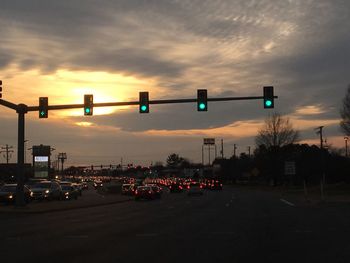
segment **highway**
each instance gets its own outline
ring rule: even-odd
[[[189,197],[184,193],[164,193],[161,200],[145,201],[134,201],[97,207],[40,214],[0,214],[1,234],[0,258],[2,262],[139,262],[291,262],[350,262],[350,207],[346,204],[315,206],[295,206],[287,200],[281,200],[277,194],[254,190],[235,189],[234,187],[225,187],[223,191],[208,191],[202,196]]]

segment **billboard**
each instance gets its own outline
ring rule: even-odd
[[[49,178],[50,160],[51,151],[51,147],[46,145],[42,145],[34,146],[32,148],[33,161],[34,173],[34,177],[37,178]]]
[[[34,177],[37,178],[48,178],[49,176],[49,157],[47,156],[35,156],[34,159]]]
[[[215,145],[215,138],[204,138],[204,145]]]

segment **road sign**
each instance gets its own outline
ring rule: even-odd
[[[215,145],[215,138],[204,138],[204,145]]]

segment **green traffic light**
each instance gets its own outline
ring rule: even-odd
[[[46,114],[44,113],[46,112],[42,111],[40,112],[41,116],[44,116]]]
[[[86,113],[90,113],[90,108],[86,108],[85,111]]]
[[[272,101],[270,100],[266,100],[265,103],[266,107],[271,107],[272,105]]]
[[[202,110],[204,110],[206,107],[205,103],[200,103],[199,105],[199,109]]]
[[[142,105],[141,107],[141,111],[145,112],[146,110],[147,112],[147,106],[146,105]]]

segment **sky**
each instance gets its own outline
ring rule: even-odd
[[[53,158],[60,152],[67,152],[66,165],[91,165],[129,163],[147,165],[160,161],[164,163],[169,154],[176,153],[194,162],[201,162],[203,138],[216,138],[218,155],[222,138],[224,143],[224,157],[233,155],[233,145],[237,144],[237,154],[255,148],[254,139],[269,113],[278,112],[287,116],[301,135],[301,142],[320,143],[314,128],[324,126],[324,136],[332,147],[344,148],[344,136],[339,128],[340,110],[350,79],[350,2],[345,0],[96,0],[0,0],[0,78],[3,82],[3,99],[17,104],[24,103],[30,106],[37,106],[39,97],[48,96],[50,105],[83,103],[84,94],[94,94],[94,102],[135,101],[140,91],[148,91],[151,99],[167,99],[196,98],[197,89],[208,89],[208,97],[243,96],[262,96],[263,86],[273,86],[277,97],[274,110],[263,109],[262,100],[219,102],[209,102],[208,112],[197,112],[195,104],[151,105],[149,114],[140,114],[137,106],[123,107],[94,108],[94,116],[83,116],[83,109],[58,111],[49,111],[49,119],[39,119],[37,111],[26,114],[26,132],[27,148],[38,144],[51,145]],[[11,145],[15,150],[10,162],[16,162],[17,132],[17,116],[14,111],[0,106],[0,146]],[[205,162],[208,162],[208,151],[204,151]],[[6,161],[1,153],[0,163]],[[31,158],[27,150],[27,160]]]

